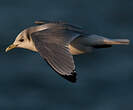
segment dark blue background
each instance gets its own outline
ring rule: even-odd
[[[133,38],[133,0],[1,0],[0,3],[0,110],[133,110],[133,46],[132,42]],[[116,46],[112,48],[103,49],[96,51],[91,54],[76,56],[74,57],[77,71],[78,73],[78,81],[74,84],[70,83],[62,78],[53,71],[43,60],[38,54],[27,50],[21,49],[15,49],[9,52],[10,53],[5,53],[4,50],[7,46],[13,42],[19,32],[24,29],[32,25],[35,20],[59,20],[64,21],[84,27],[91,34],[96,34],[106,36],[110,38],[127,38],[131,40],[131,44],[128,46]]]

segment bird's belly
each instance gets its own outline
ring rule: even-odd
[[[87,53],[85,51],[81,50],[80,50],[76,48],[71,45],[68,46],[68,47],[70,51],[71,54],[73,55],[77,55]]]
[[[89,45],[87,44],[89,44],[86,39],[86,37],[79,37],[70,42],[69,46],[68,46],[71,54],[73,55],[77,55],[81,54],[88,53],[92,52],[93,48]]]

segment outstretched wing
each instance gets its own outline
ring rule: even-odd
[[[48,63],[54,70],[66,79],[72,82],[74,82],[76,81],[76,77],[75,68],[73,57],[69,51],[69,50],[68,46],[70,42],[74,39],[80,35],[76,33],[69,30],[59,29],[47,29],[42,31],[32,33],[31,36],[33,41],[35,45],[35,46],[40,54]]]

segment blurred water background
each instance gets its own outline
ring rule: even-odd
[[[35,0],[1,0],[0,3],[0,110],[133,110],[133,46],[132,42],[133,38],[133,0]],[[90,54],[82,55],[74,57],[77,71],[78,75],[78,79],[77,83],[73,84],[65,80],[55,73],[39,55],[39,54],[27,50],[21,49],[15,49],[9,52],[10,53],[5,53],[4,50],[7,46],[13,42],[19,32],[25,28],[32,26],[35,20],[45,20],[64,21],[84,27],[90,34],[96,34],[104,36],[111,38],[127,38],[131,40],[131,44],[128,46],[116,46],[112,48],[98,50]]]

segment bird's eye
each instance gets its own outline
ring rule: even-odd
[[[21,42],[22,42],[25,40],[23,39],[18,40]]]

